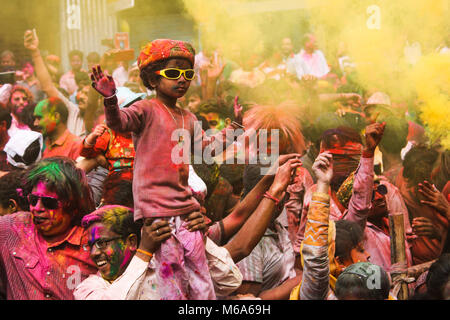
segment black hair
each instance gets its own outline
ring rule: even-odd
[[[258,164],[249,164],[251,165],[246,165],[243,172],[243,193],[241,197],[243,199],[257,184],[263,177],[261,173],[261,168],[264,167]]]
[[[82,61],[83,59],[83,52],[82,52],[79,50],[73,50],[71,51],[70,51],[68,55],[70,60],[75,56],[78,56]]]
[[[389,297],[390,283],[389,277],[384,269],[374,264],[367,262],[360,262],[347,267],[339,276],[336,283],[335,290],[336,297],[340,300],[350,299],[367,300],[385,300]],[[371,278],[376,277],[376,280]]]
[[[149,64],[144,68],[141,70],[140,74],[140,78],[141,78],[144,85],[144,86],[150,90],[154,90],[156,88],[151,85],[151,82],[156,82],[160,80],[161,76],[156,74],[155,72],[163,69],[166,68],[166,67],[170,60],[175,59],[184,59],[190,63],[192,69],[192,66],[193,68],[191,61],[187,59],[180,57],[173,57],[171,58],[163,59]]]
[[[76,72],[75,73],[75,81],[78,87],[83,86],[89,85],[91,84],[91,80],[88,73],[83,71],[78,71]]]
[[[407,152],[403,161],[403,177],[408,178],[410,186],[416,186],[417,184],[430,179],[433,167],[439,155],[439,154],[436,150],[429,148],[425,146],[415,146]]]
[[[0,122],[5,121],[6,123],[6,129],[9,129],[11,125],[12,119],[12,117],[10,113],[6,108],[0,107]]]
[[[16,201],[19,211],[29,211],[29,206],[28,202],[21,189],[23,185],[23,178],[26,172],[19,170],[15,170],[8,173],[0,178],[0,204],[3,208],[7,208],[11,199]]]
[[[208,99],[208,100],[201,103],[197,110],[197,113],[208,113],[212,112],[218,114],[220,118],[224,118],[229,117],[231,116],[229,112],[227,112],[228,106],[226,106],[222,100],[218,99]]]
[[[335,222],[336,229],[335,250],[335,257],[341,258],[342,260],[350,258],[350,254],[351,250],[355,248],[363,241],[364,235],[363,229],[355,222],[347,220],[339,220]]]
[[[102,196],[104,205],[121,205],[132,208],[134,207],[133,195],[132,186],[132,181],[128,179],[123,179],[119,173],[113,173],[106,178],[103,185],[103,189]]]
[[[427,293],[436,299],[444,299],[443,294],[443,288],[450,280],[450,253],[443,254],[431,265],[427,275],[426,281],[427,287]]]
[[[243,189],[243,174],[245,166],[244,164],[236,164],[238,163],[231,164],[227,164],[225,163],[220,166],[220,176],[221,176],[229,181],[233,188],[233,194],[236,195],[240,195]]]
[[[49,190],[54,191],[65,204],[63,209],[67,212],[72,215],[72,223],[75,225],[80,225],[82,217],[95,209],[93,197],[84,171],[76,167],[75,161],[66,157],[51,157],[42,160],[33,165],[27,172],[25,182],[25,194],[29,194],[32,190],[39,182],[43,182]]]
[[[383,136],[380,142],[380,147],[388,153],[400,155],[401,150],[404,148],[407,143],[408,128],[409,128],[408,122],[404,119],[393,116],[386,116],[388,117],[378,119],[381,121],[385,121],[386,125]]]

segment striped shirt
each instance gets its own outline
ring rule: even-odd
[[[296,276],[294,268],[294,253],[292,245],[289,239],[288,232],[278,221],[275,221],[275,231],[268,228],[260,241],[251,253],[251,254],[242,260],[237,264],[243,276],[243,281],[257,282],[262,284],[262,291],[274,288],[280,285],[288,279]]]
[[[32,221],[30,212],[20,212],[0,217],[0,298],[11,300],[73,300],[73,291],[79,283],[97,270],[90,258],[90,250],[87,244],[87,235],[82,227],[75,226],[63,240],[53,243],[47,243],[37,231]]]

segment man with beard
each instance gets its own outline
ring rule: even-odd
[[[82,140],[70,132],[67,127],[68,111],[63,101],[52,96],[51,98],[41,101],[36,107],[34,111],[35,120],[34,125],[37,129],[44,136],[45,144],[42,158],[45,158],[57,156],[64,156],[76,160],[80,154]]]
[[[25,122],[25,109],[31,104],[33,100],[33,96],[31,92],[26,88],[20,85],[16,85],[12,88],[10,98],[8,104],[8,108],[11,113],[12,117],[12,121],[8,133],[12,137],[17,130],[30,130],[29,126]]]
[[[43,90],[47,95],[49,97],[54,97],[59,99],[64,103],[68,110],[67,129],[73,134],[80,137],[84,137],[86,134],[86,130],[84,120],[84,113],[86,110],[88,103],[88,93],[90,86],[89,78],[86,72],[80,71],[69,71],[73,73],[75,88],[72,93],[77,92],[75,100],[77,104],[76,104],[68,99],[58,90],[53,82],[50,74],[40,53],[39,46],[39,39],[34,35],[32,31],[28,30],[25,33],[24,47],[31,52],[33,62],[35,66],[37,76]]]

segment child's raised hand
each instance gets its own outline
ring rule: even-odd
[[[86,143],[90,146],[94,145],[98,137],[102,135],[107,128],[105,124],[98,124],[94,129],[92,133],[88,135],[86,139]]]
[[[114,95],[116,91],[116,88],[115,83],[112,77],[106,74],[106,76],[103,72],[99,64],[98,66],[93,67],[91,76],[92,84],[93,88],[98,92],[104,97],[110,97]]]
[[[241,125],[242,125],[242,115],[243,107],[238,103],[239,96],[235,96],[234,103],[234,112],[235,122],[236,122]]]

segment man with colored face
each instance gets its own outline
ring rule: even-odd
[[[77,136],[83,137],[86,135],[85,120],[85,112],[87,107],[88,101],[87,97],[90,86],[89,78],[86,72],[76,69],[77,71],[69,71],[70,74],[74,83],[72,100],[67,98],[58,90],[53,81],[46,64],[41,56],[39,48],[39,40],[36,34],[29,30],[26,30],[24,37],[24,47],[30,51],[35,68],[37,77],[44,91],[48,97],[58,98],[64,103],[68,111],[68,115],[66,124],[69,132]]]
[[[76,300],[161,300],[155,273],[155,266],[152,256],[162,242],[168,239],[171,235],[171,229],[167,221],[147,222],[142,227],[142,220],[135,222],[132,209],[119,205],[107,205],[84,217],[81,223],[87,230],[92,261],[97,265],[98,274],[93,274],[79,285],[73,293]],[[206,239],[206,250],[212,278],[218,295],[227,295],[236,289],[241,283],[241,275],[227,250],[216,246],[211,240]],[[194,213],[189,216],[190,231],[194,231],[205,227],[204,220],[200,213]]]
[[[52,97],[42,101],[36,106],[34,113],[35,120],[34,124],[38,131],[43,134],[45,141],[45,145],[43,153],[43,158],[46,158],[56,156],[64,156],[76,160],[80,153],[82,140],[70,132],[67,128],[68,111],[63,101],[57,98]]]
[[[76,168],[74,162],[66,158],[50,158],[41,161],[32,167],[25,177],[24,192],[28,199],[30,206],[30,212],[18,212],[0,217],[0,277],[1,281],[0,296],[10,300],[38,300],[55,299],[69,300],[73,299],[73,291],[77,285],[96,269],[89,257],[88,242],[87,234],[81,226],[81,218],[94,209],[94,204],[84,172]]]

